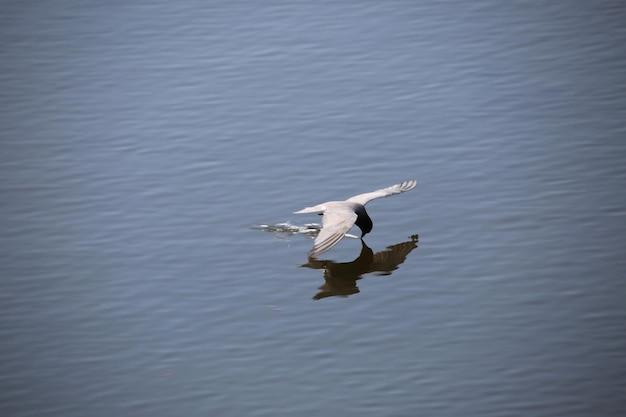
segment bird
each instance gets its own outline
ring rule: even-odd
[[[317,213],[323,215],[322,226],[321,230],[315,239],[312,249],[308,252],[308,257],[313,258],[327,251],[338,243],[346,234],[352,226],[356,224],[362,231],[361,239],[373,229],[373,222],[366,211],[364,206],[372,200],[405,192],[415,188],[417,184],[417,180],[407,180],[389,187],[380,189],[372,192],[356,195],[344,201],[332,201],[323,203],[294,212],[294,214],[311,213]]]

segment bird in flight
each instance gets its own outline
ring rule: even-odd
[[[309,253],[309,257],[314,257],[328,250],[337,244],[345,235],[352,226],[356,224],[361,229],[362,233],[361,238],[372,230],[373,224],[371,219],[366,211],[364,206],[370,201],[378,198],[385,197],[405,192],[415,188],[417,184],[417,180],[409,180],[392,186],[371,192],[357,195],[350,198],[344,201],[333,201],[324,203],[294,212],[294,214],[309,213],[318,213],[323,215],[322,228],[320,232],[314,241],[313,247]]]

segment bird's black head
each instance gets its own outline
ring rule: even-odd
[[[364,209],[360,210],[356,210],[357,215],[357,219],[355,223],[362,231],[362,237],[371,231],[373,227],[373,223],[371,219],[367,213]]]

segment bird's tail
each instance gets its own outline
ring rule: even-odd
[[[315,213],[324,212],[325,208],[325,204],[322,204],[311,207],[307,207],[299,211],[294,212],[294,214],[313,213]]]

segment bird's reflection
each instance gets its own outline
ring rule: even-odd
[[[315,269],[322,269],[325,282],[313,299],[317,300],[333,296],[347,296],[360,292],[356,283],[364,274],[373,273],[377,275],[389,275],[403,263],[411,251],[417,247],[418,235],[412,235],[408,241],[389,246],[385,250],[375,253],[361,239],[362,247],[360,255],[353,262],[339,263],[329,260],[320,260],[316,258],[308,258],[308,262],[300,266]]]

